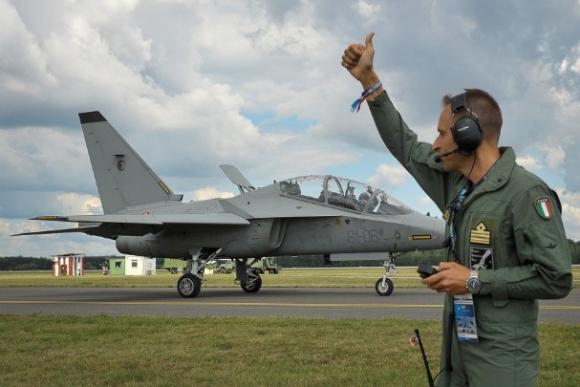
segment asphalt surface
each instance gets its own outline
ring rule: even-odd
[[[0,314],[97,315],[147,315],[188,317],[211,316],[244,316],[248,317],[263,316],[321,318],[398,318],[439,320],[441,316],[443,296],[426,289],[396,289],[390,297],[377,296],[373,289],[290,289],[264,288],[255,294],[246,294],[241,289],[229,288],[225,289],[203,288],[199,297],[191,299],[180,298],[175,289],[163,288],[132,288],[128,289],[110,288],[0,288]],[[540,300],[540,321],[580,324],[580,289],[575,289],[563,300]]]

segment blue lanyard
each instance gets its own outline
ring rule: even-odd
[[[455,260],[455,254],[456,250],[457,238],[455,227],[455,219],[464,201],[468,194],[470,186],[470,184],[468,181],[461,189],[457,195],[449,205],[449,241],[450,245],[449,250],[449,256],[448,260]]]

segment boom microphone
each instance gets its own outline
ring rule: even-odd
[[[438,163],[440,163],[441,162],[443,158],[450,156],[450,155],[455,153],[459,151],[458,147],[453,150],[439,155],[438,154],[435,158],[435,162]]]

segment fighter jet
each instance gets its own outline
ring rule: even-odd
[[[99,111],[79,113],[81,124],[103,209],[103,215],[41,216],[31,220],[79,223],[77,227],[16,234],[29,235],[78,232],[115,240],[119,253],[153,257],[181,258],[187,261],[185,273],[177,280],[177,291],[183,297],[195,297],[199,295],[204,277],[204,267],[211,259],[228,258],[236,262],[236,280],[244,291],[250,293],[259,291],[262,285],[260,274],[250,266],[255,259],[268,256],[308,255],[323,254],[326,260],[346,260],[385,259],[385,274],[376,281],[375,288],[379,295],[390,295],[394,287],[390,276],[394,273],[393,254],[410,250],[441,248],[444,244],[444,225],[443,220],[421,214],[406,206],[384,191],[353,180],[329,175],[295,177],[257,188],[233,165],[220,165],[222,171],[239,190],[239,195],[228,199],[219,198],[182,203],[183,196],[172,191],[108,122]]]

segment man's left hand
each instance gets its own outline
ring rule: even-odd
[[[437,268],[438,273],[430,276],[421,281],[430,288],[438,292],[444,292],[450,295],[461,295],[469,293],[466,286],[466,282],[470,274],[470,269],[465,266],[452,262],[441,262]]]

